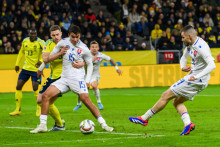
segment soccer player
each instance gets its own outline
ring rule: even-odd
[[[40,120],[40,125],[35,129],[29,132],[34,133],[47,132],[47,116],[49,109],[49,105],[54,103],[58,95],[68,92],[70,90],[78,94],[82,101],[96,118],[104,130],[109,131],[113,131],[113,128],[108,126],[105,121],[100,114],[98,108],[94,105],[89,97],[87,87],[89,86],[89,82],[92,74],[93,65],[92,64],[92,57],[89,50],[85,44],[80,40],[81,32],[80,28],[77,26],[71,26],[69,29],[69,37],[61,40],[55,47],[48,58],[49,61],[56,59],[63,55],[63,64],[61,78],[50,85],[47,89],[43,94],[42,99],[42,106]],[[75,60],[83,62],[84,60],[87,65],[87,73],[86,80],[84,80],[85,72],[84,67],[78,68],[73,67],[72,64]]]
[[[161,97],[153,107],[147,111],[144,115],[136,117],[128,117],[131,122],[143,125],[148,125],[148,120],[157,113],[164,109],[169,101],[173,99],[173,104],[180,116],[185,126],[184,129],[180,135],[188,135],[191,131],[195,129],[195,124],[191,122],[190,117],[186,108],[183,103],[189,100],[193,100],[193,97],[203,90],[208,86],[208,82],[210,78],[210,72],[214,70],[216,67],[214,62],[214,58],[212,57],[210,49],[207,43],[201,38],[197,36],[197,33],[193,27],[188,25],[183,28],[181,32],[182,40],[186,46],[183,56],[181,57],[180,64],[182,71],[186,72],[190,72],[190,73],[174,84],[166,91],[162,95]],[[187,59],[188,55],[191,59],[191,67],[187,66]]]
[[[51,84],[60,78],[62,71],[62,63],[63,59],[61,55],[60,57],[51,62],[50,61],[51,75],[47,79],[43,86],[41,88],[38,95],[37,102],[39,104],[41,104],[42,100],[42,95]],[[44,48],[42,56],[43,56],[43,59],[44,63],[48,63],[48,58],[53,49],[56,45],[62,38],[62,34],[61,29],[58,25],[52,25],[50,29],[50,35],[52,39],[49,39],[46,43],[46,48]],[[49,113],[55,121],[55,125],[49,130],[52,131],[61,131],[65,130],[65,121],[61,119],[59,111],[55,105],[53,104],[52,103],[49,107]],[[80,62],[73,64],[81,67],[84,66],[84,62],[80,63]],[[39,70],[37,72],[39,77],[39,75],[43,75],[43,72]]]
[[[117,66],[114,60],[108,56],[102,53],[98,52],[99,48],[99,46],[98,42],[94,41],[93,40],[90,44],[90,51],[93,57],[93,71],[92,76],[90,82],[91,85],[93,89],[93,91],[97,99],[98,106],[101,111],[104,108],[101,102],[100,96],[100,92],[98,88],[98,86],[100,79],[100,71],[99,71],[102,61],[105,60],[109,61],[113,64],[115,68],[117,73],[120,75],[122,74],[122,72]],[[81,102],[79,96],[77,100],[77,105],[73,110],[73,111],[77,111],[80,107],[81,109]]]
[[[28,80],[31,77],[34,94],[34,96],[37,100],[38,90],[38,86],[41,82],[41,79],[37,77],[37,71],[42,62],[42,51],[45,44],[45,42],[39,38],[37,37],[37,33],[36,29],[30,29],[29,36],[23,40],[21,48],[18,55],[15,67],[15,71],[18,72],[19,72],[19,63],[21,62],[22,58],[25,58],[25,61],[21,72],[20,72],[16,88],[15,98],[16,102],[16,109],[12,112],[8,114],[12,116],[13,116],[22,114],[21,113],[21,108],[22,90],[23,86]],[[37,108],[36,115],[40,114],[40,105],[37,105]]]

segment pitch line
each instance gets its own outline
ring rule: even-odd
[[[140,137],[141,136],[137,137],[126,137],[112,138],[95,139],[78,140],[61,141],[55,141],[41,142],[37,142],[23,143],[6,144],[2,144],[7,146],[16,145],[24,145],[39,144],[43,144],[50,143],[48,144],[61,143],[75,142],[79,142],[92,141],[101,141],[112,140],[112,139],[116,140],[127,139],[134,139],[141,138],[145,138],[144,136]]]
[[[108,96],[108,95],[111,96],[120,95],[118,96],[122,95],[123,97],[123,95],[128,96],[140,96],[138,95],[142,96],[140,95],[149,96],[161,96],[161,94],[149,94],[145,93],[147,94],[103,94],[101,95]],[[197,98],[199,96],[203,96],[201,97],[206,96],[210,96],[215,97],[220,96],[220,95],[197,95]]]
[[[161,137],[166,135],[145,135],[144,133],[142,134],[128,133],[124,133],[110,132],[100,132],[94,131],[94,133],[104,134],[108,134],[121,135],[135,136],[139,136],[152,137]],[[0,127],[1,128],[17,129],[23,129],[28,130],[31,129],[29,130],[34,129],[36,128],[21,127]],[[66,130],[64,131],[71,132],[81,132],[78,130]]]

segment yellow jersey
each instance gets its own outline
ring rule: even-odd
[[[38,62],[39,61],[43,62],[42,57],[42,52],[44,45],[45,47],[45,42],[39,38],[37,36],[37,39],[35,41],[31,42],[29,37],[28,37],[23,40],[22,45],[17,58],[16,65],[17,66],[19,66],[19,62],[20,63],[22,58],[25,58],[25,63],[24,61],[23,69],[30,71],[32,71],[36,72],[38,70],[38,66],[37,68],[36,65]]]
[[[62,56],[60,57],[55,60],[50,62],[51,75],[50,76],[51,79],[56,79],[60,77],[62,72],[62,63],[63,59]],[[53,48],[57,45],[56,44],[52,39],[48,39],[50,40],[47,40],[46,44],[46,48],[44,48],[43,52],[50,52],[48,53],[52,52]]]

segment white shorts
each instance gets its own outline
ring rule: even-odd
[[[205,81],[205,82],[200,79],[198,80],[192,81],[188,81],[188,80],[191,75],[186,75],[186,76],[174,84],[170,87],[174,94],[179,97],[179,96],[183,96],[185,98],[189,100],[193,100],[194,96],[195,96],[200,92],[205,89],[208,85],[208,81]]]
[[[90,84],[95,81],[98,83],[99,83],[100,79],[100,75],[92,75],[90,82]]]
[[[73,79],[63,78],[61,77],[60,79],[51,84],[52,85],[56,86],[60,91],[61,93],[65,93],[69,91],[70,90],[77,94],[86,93],[88,93],[88,90],[86,84],[84,80],[79,80]]]

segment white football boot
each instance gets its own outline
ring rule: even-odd
[[[37,128],[29,132],[32,134],[38,133],[42,133],[47,132],[47,128],[46,124],[41,124],[37,126]]]

